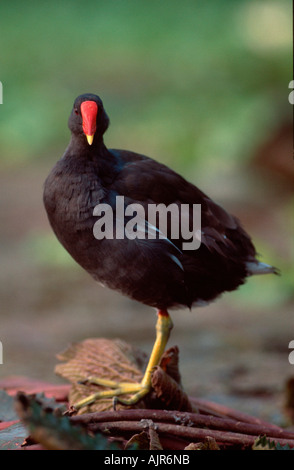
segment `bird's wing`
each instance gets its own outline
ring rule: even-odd
[[[219,205],[213,201],[198,188],[164,165],[146,157],[131,153],[131,159],[127,160],[113,183],[113,187],[119,195],[123,195],[131,202],[140,202],[145,205],[152,204],[163,204],[168,205],[175,203],[179,205],[184,204],[189,204],[192,213],[192,204],[201,204],[201,243],[211,252],[215,252],[222,256],[229,256],[236,253],[245,259],[255,259],[255,249],[249,237],[243,229],[237,218],[229,213]],[[176,240],[171,240],[180,248],[183,241],[180,237],[178,244]],[[123,154],[124,159],[128,157]]]

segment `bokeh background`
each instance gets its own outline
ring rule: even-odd
[[[128,149],[149,155],[178,171],[241,219],[245,228],[250,232],[264,261],[279,267],[283,275],[251,278],[246,285],[207,307],[172,313],[174,328],[169,345],[179,345],[183,384],[188,393],[223,403],[276,422],[283,421],[284,384],[294,373],[294,365],[288,364],[289,342],[294,339],[293,201],[292,118],[293,107],[288,103],[289,83],[292,78],[292,2],[284,0],[139,1],[134,0],[23,2],[16,0],[0,4],[0,79],[3,85],[3,102],[0,106],[0,177],[1,239],[0,286],[1,300],[0,339],[3,345],[3,363],[0,367],[0,376],[23,375],[42,380],[62,381],[54,375],[56,355],[71,342],[91,337],[122,338],[149,353],[154,339],[155,315],[153,311],[99,286],[75,264],[56,240],[49,226],[42,202],[43,183],[52,166],[63,153],[69,140],[67,121],[74,97],[86,91],[101,95],[111,120],[104,142],[110,147]]]

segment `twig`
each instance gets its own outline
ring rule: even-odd
[[[182,438],[190,441],[205,441],[209,437],[215,439],[217,443],[224,445],[225,443],[243,448],[252,446],[259,435],[251,435],[231,432],[218,430],[205,429],[160,422],[155,424],[156,428],[155,428],[159,435],[170,435]],[[141,432],[145,427],[144,421],[111,421],[93,424],[88,428],[94,432],[101,432],[114,435],[122,435]],[[294,447],[294,439],[283,439],[279,438],[278,442],[282,445],[288,444],[290,447]],[[273,440],[271,436],[267,436],[271,440]]]
[[[262,420],[261,419],[233,409],[221,404],[215,403],[202,399],[197,399],[193,397],[189,397],[189,400],[200,413],[212,415],[220,417],[225,417],[244,422],[253,424],[264,425],[269,428],[279,430],[279,426],[267,422]]]
[[[254,424],[236,420],[229,418],[221,418],[210,415],[195,413],[161,410],[135,409],[130,409],[126,410],[108,411],[74,416],[70,418],[73,423],[85,425],[94,432],[96,424],[102,423],[106,424],[115,421],[139,421],[142,419],[150,419],[156,423],[170,423],[174,425],[180,425],[183,427],[194,427],[207,428],[216,430],[255,436],[266,435],[273,438],[293,440],[294,446],[294,432],[289,432],[277,426],[273,427],[267,423],[259,424]]]

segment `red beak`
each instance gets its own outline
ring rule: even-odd
[[[83,130],[86,136],[87,140],[90,146],[92,144],[94,136],[96,129],[96,121],[98,109],[98,105],[93,101],[84,101],[81,105],[81,110],[83,126]]]

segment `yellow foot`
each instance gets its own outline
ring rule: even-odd
[[[105,379],[90,377],[83,383],[88,382],[109,388],[109,390],[100,391],[89,396],[75,404],[74,407],[77,410],[98,400],[104,398],[113,398],[114,403],[119,402],[125,405],[133,405],[150,392],[151,388],[151,377],[153,368],[158,364],[166,346],[172,326],[172,322],[168,313],[166,310],[158,310],[158,318],[156,326],[156,339],[147,367],[141,383],[117,382]],[[131,398],[123,399],[119,397],[122,395],[128,395],[132,394]]]
[[[94,377],[90,377],[85,381],[81,383],[90,383],[106,387],[111,388],[111,390],[106,390],[95,393],[78,402],[74,405],[74,409],[78,410],[83,407],[91,404],[100,399],[107,398],[113,398],[114,407],[117,402],[119,402],[125,405],[132,405],[138,402],[142,398],[149,393],[151,387],[142,383],[118,382],[113,381],[105,379],[101,379]],[[120,398],[121,395],[128,395],[133,394],[130,398],[126,399]]]

